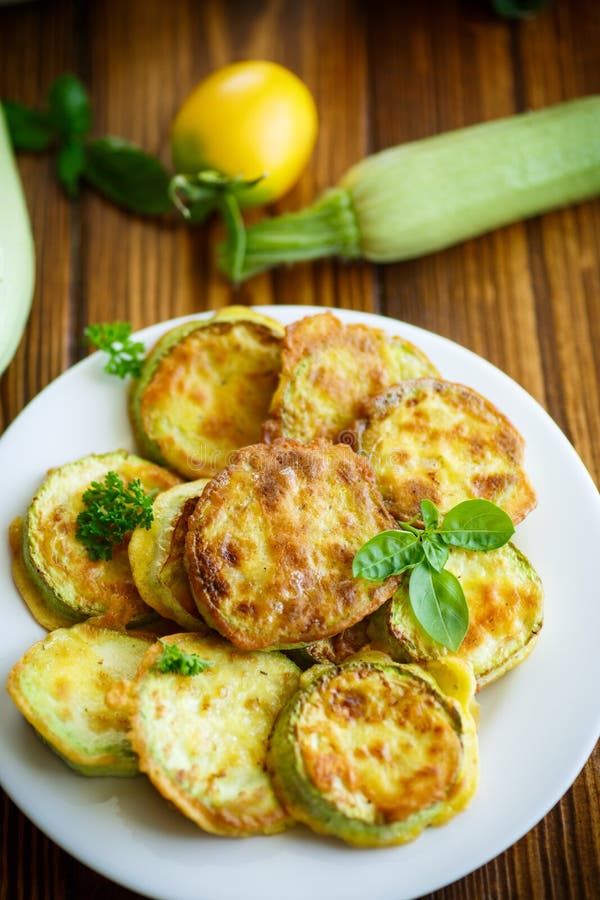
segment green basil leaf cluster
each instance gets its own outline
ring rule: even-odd
[[[55,164],[57,177],[70,197],[77,198],[82,180],[105,197],[128,211],[148,215],[161,215],[172,209],[169,194],[170,175],[160,161],[148,154],[135,144],[113,137],[90,139],[89,134],[92,127],[92,109],[88,94],[83,84],[72,74],[64,73],[55,80],[50,88],[46,110],[32,109],[15,102],[3,101],[3,106],[13,146],[18,151],[39,152],[54,148],[56,152]]]
[[[458,504],[447,513],[440,524],[440,512],[430,500],[421,501],[421,515],[424,527],[417,527],[412,523],[399,523],[399,529],[384,531],[372,538],[358,551],[353,561],[353,575],[375,582],[410,570],[409,595],[411,607],[418,622],[430,637],[452,651],[458,650],[469,626],[469,610],[463,590],[457,578],[445,568],[451,546],[486,552],[499,548],[509,541],[514,533],[513,520],[499,507],[486,499],[472,499]]]

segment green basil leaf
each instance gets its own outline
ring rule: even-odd
[[[467,631],[469,623],[469,611],[462,587],[454,575],[446,570],[439,572],[432,569],[425,563],[421,563],[411,571],[409,586],[409,597],[412,610],[421,627],[436,641],[454,652],[457,651]]]
[[[420,502],[421,513],[426,529],[432,529],[437,528],[439,521],[439,510],[432,501],[425,499]]]
[[[2,104],[12,144],[15,150],[32,151],[44,151],[52,142],[55,135],[53,127],[49,117],[46,113],[28,107],[19,103],[4,101]]]
[[[501,547],[511,538],[515,530],[512,521],[505,511],[492,502],[482,499],[474,499],[460,503],[449,511],[444,518],[442,525],[438,533],[444,542],[451,545],[468,549],[488,551]]]
[[[79,181],[85,166],[85,151],[83,146],[78,142],[73,142],[60,147],[56,157],[57,173],[58,177],[70,197],[74,198],[78,195]]]
[[[425,556],[432,568],[439,572],[443,569],[448,559],[449,553],[448,547],[434,537],[427,535],[423,538],[423,547]]]
[[[130,211],[148,215],[159,215],[167,212],[172,207],[169,195],[169,175],[159,160],[149,155],[136,145],[115,137],[105,137],[88,142],[84,177],[94,188],[117,204]]]
[[[87,92],[83,84],[73,75],[69,73],[64,73],[53,82],[49,94],[49,107],[51,119],[56,129],[64,138],[68,140],[74,137],[82,137],[90,130],[92,121],[91,106]]]
[[[392,575],[398,574],[418,564],[423,557],[423,548],[418,537],[406,531],[389,530],[380,533],[363,545],[354,558],[353,563],[353,575],[374,581],[384,579]]]

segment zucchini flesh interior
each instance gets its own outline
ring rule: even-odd
[[[8,681],[8,690],[17,707],[46,743],[72,768],[80,774],[130,776],[138,773],[137,759],[127,736],[129,724],[128,716],[107,706],[106,695],[118,681],[132,678],[151,642],[150,638],[135,636],[86,623],[81,623],[67,628],[56,629],[29,649],[11,671]]]
[[[234,837],[276,833],[290,826],[293,821],[276,798],[265,764],[268,740],[274,720],[298,683],[299,669],[281,653],[244,653],[218,637],[179,633],[165,638],[165,643],[172,644],[185,653],[195,654],[210,665],[194,676],[161,671],[157,664],[162,651],[159,645],[148,652],[129,695],[133,710],[131,739],[139,758],[140,766],[160,793],[203,830]]]
[[[269,763],[277,793],[292,815],[319,833],[334,835],[359,848],[401,844],[416,838],[427,825],[440,825],[466,806],[475,790],[478,770],[476,733],[472,705],[474,679],[467,665],[453,660],[445,670],[440,663],[435,677],[422,668],[397,664],[384,654],[364,653],[339,666],[316,666],[303,674],[300,688],[277,720],[271,740]]]

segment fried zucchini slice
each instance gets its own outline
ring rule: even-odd
[[[524,440],[505,416],[486,399],[473,390],[462,385],[435,379],[417,379],[394,386],[372,398],[365,404],[365,416],[354,425],[357,450],[369,459],[389,510],[399,520],[420,520],[420,500],[428,499],[435,503],[443,514],[461,501],[474,498],[484,498],[502,507],[516,524],[536,506],[536,495],[523,468]]]
[[[137,759],[127,736],[129,721],[123,712],[110,709],[105,702],[106,693],[119,681],[132,678],[152,640],[142,636],[95,626],[89,623],[81,623],[67,628],[56,629],[30,648],[10,672],[7,685],[8,691],[19,710],[42,738],[71,768],[83,775],[131,776],[138,773]]]
[[[318,437],[345,442],[345,430],[361,414],[363,400],[404,379],[439,375],[434,366],[419,349],[401,337],[388,335],[381,330],[360,324],[344,324],[330,312],[305,318],[287,327],[283,344],[281,377],[271,405],[270,418],[264,427],[264,440],[271,441],[282,436],[306,442]]]
[[[204,622],[198,612],[190,587],[184,561],[185,539],[189,518],[208,480],[202,479],[178,485],[161,493],[153,503],[154,518],[150,530],[139,527],[133,531],[128,548],[130,564],[136,586],[143,600],[161,615],[176,622],[182,627],[191,631],[202,630]]]
[[[446,568],[460,580],[469,609],[469,628],[456,655],[470,664],[480,688],[495,680],[522,662],[533,650],[543,623],[543,590],[540,578],[524,554],[511,543],[497,550],[482,552],[451,548]],[[395,596],[369,619],[368,632],[373,645],[381,648],[398,661],[422,663],[446,656],[449,651],[426,634],[414,616],[409,599],[408,578],[404,578]]]
[[[368,623],[371,618],[370,616],[338,634],[331,637],[325,638],[301,648],[287,650],[286,654],[303,669],[319,663],[341,663],[361,650],[371,641],[368,632]]]
[[[317,441],[307,444],[282,439],[272,445],[258,444],[239,450],[228,467],[207,485],[190,518],[186,540],[186,565],[197,606],[206,622],[242,649],[286,648],[308,644],[346,629],[379,607],[396,589],[398,578],[379,584],[352,577],[352,557],[369,537],[395,525],[385,509],[368,463],[346,446]]]
[[[167,637],[164,642],[175,645],[186,653],[194,653],[211,665],[195,676],[161,672],[156,665],[163,649],[157,645],[150,649],[128,694],[128,704],[133,705],[131,741],[139,757],[139,765],[160,793],[201,828],[212,833],[239,837],[280,832],[294,822],[277,800],[266,767],[267,742],[276,716],[298,686],[299,669],[280,653],[243,653],[216,636],[182,634]]]
[[[290,813],[318,833],[333,835],[357,847],[379,847],[405,843],[417,837],[427,825],[440,825],[465,807],[476,789],[478,777],[478,756],[473,704],[474,679],[467,665],[456,659],[430,673],[417,666],[397,664],[383,654],[364,653],[339,666],[316,666],[302,675],[300,688],[281,713],[272,733],[268,762],[277,794]]]
[[[24,570],[34,590],[23,592],[23,598],[38,621],[45,627],[70,624],[95,616],[109,615],[124,625],[139,625],[156,618],[155,612],[142,601],[134,582],[127,554],[127,540],[114,547],[112,560],[90,560],[84,545],[76,538],[78,513],[83,509],[82,495],[93,481],[102,481],[109,470],[118,473],[125,483],[138,478],[146,491],[168,489],[180,481],[176,475],[125,450],[99,455],[92,455],[51,470],[36,494],[23,521],[21,550]],[[37,603],[30,602],[33,594],[37,594]]]
[[[173,329],[161,338],[144,361],[140,378],[133,382],[130,397],[130,417],[138,443],[145,456],[171,468],[187,478],[211,477],[224,467],[233,451],[259,439],[280,371],[283,328],[278,322],[245,307],[236,306],[223,309],[210,319],[185,323]]]

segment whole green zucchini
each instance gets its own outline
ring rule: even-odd
[[[6,126],[3,110],[0,103],[0,374],[6,369],[18,346],[29,314],[33,293],[35,272],[34,247],[27,209]]]
[[[371,156],[349,169],[337,187],[324,194],[313,206],[299,212],[266,219],[249,227],[245,233],[245,251],[241,253],[231,237],[221,250],[221,268],[234,280],[241,280],[274,265],[335,255],[345,258],[363,258],[379,263],[409,259],[430,253],[520,219],[600,194],[600,96],[590,96],[544,109],[480,124],[394,147]]]

